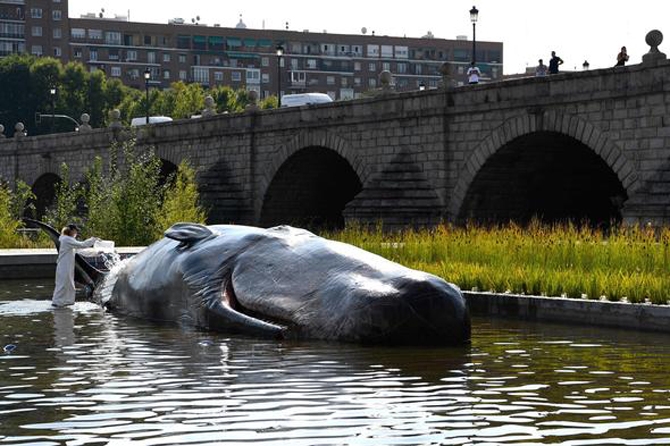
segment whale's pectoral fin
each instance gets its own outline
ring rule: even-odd
[[[191,246],[199,242],[215,235],[210,229],[203,225],[192,223],[176,223],[164,232],[165,237],[172,239],[181,243],[178,247],[183,248]]]

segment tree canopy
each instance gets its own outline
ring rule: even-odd
[[[0,124],[5,125],[5,136],[12,136],[16,122],[23,122],[29,135],[36,135],[54,132],[72,131],[73,124],[66,120],[52,120],[50,114],[64,114],[78,121],[83,112],[90,114],[90,124],[94,127],[106,127],[109,110],[119,108],[122,119],[127,125],[134,118],[146,115],[146,97],[143,91],[126,86],[118,78],[108,78],[103,71],[97,70],[90,73],[81,62],[70,62],[65,64],[54,58],[14,54],[0,60]],[[199,84],[187,84],[178,80],[165,90],[152,88],[149,93],[149,111],[151,115],[169,116],[175,119],[187,118],[201,113],[205,106],[205,97],[210,94],[215,100],[217,112],[240,112],[249,104],[249,92],[243,89],[235,90],[228,86],[218,86],[208,89]],[[270,97],[259,104],[261,108],[276,108],[276,97]],[[42,116],[41,122],[36,121],[38,111]],[[53,98],[50,91],[52,87],[57,91]]]

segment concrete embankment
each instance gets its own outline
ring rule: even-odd
[[[57,257],[57,252],[55,248],[49,249],[8,249],[0,250],[0,280],[17,279],[46,279],[54,277]],[[122,256],[134,255],[142,249],[141,247],[129,247],[127,248],[117,248],[117,252]]]
[[[579,299],[575,299],[475,292],[463,292],[473,314],[515,318],[532,321],[546,321],[575,324],[586,326],[601,326],[650,331],[670,332],[670,305],[666,306],[646,304],[636,304]],[[49,279],[54,277],[57,253],[55,249],[32,249],[28,250],[0,250],[0,281],[14,279]],[[144,248],[138,247],[116,248],[123,257],[133,255]]]
[[[670,305],[637,304],[581,299],[573,299],[554,297],[531,296],[474,292],[464,292],[472,313],[476,314],[507,317],[532,321],[547,321],[592,326],[612,327],[646,331],[670,332]]]

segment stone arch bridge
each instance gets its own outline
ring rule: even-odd
[[[386,226],[430,225],[445,221],[526,221],[535,216],[551,221],[588,219],[600,223],[618,219],[662,225],[670,222],[670,64],[663,59],[652,64],[563,74],[542,78],[527,78],[453,89],[382,94],[373,98],[315,106],[217,116],[156,125],[139,131],[137,147],[153,146],[166,165],[173,167],[186,157],[197,167],[199,186],[212,222],[269,225],[287,223],[336,227],[351,219],[366,222],[383,221]],[[101,129],[79,134],[63,134],[0,140],[0,176],[11,184],[18,178],[33,186],[42,206],[48,202],[62,162],[69,164],[71,179],[81,179],[97,154],[107,158],[112,140],[127,138],[125,131]]]

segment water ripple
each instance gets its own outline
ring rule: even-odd
[[[213,445],[218,444],[304,445],[478,444],[571,445],[604,444],[670,444],[670,379],[664,372],[670,365],[670,342],[628,333],[525,324],[474,318],[472,346],[464,348],[377,348],[321,343],[285,343],[224,336],[116,318],[89,304],[78,304],[70,309],[53,311],[44,300],[0,303],[0,345],[15,344],[14,352],[0,356],[0,444],[134,444],[151,446],[173,444]]]

